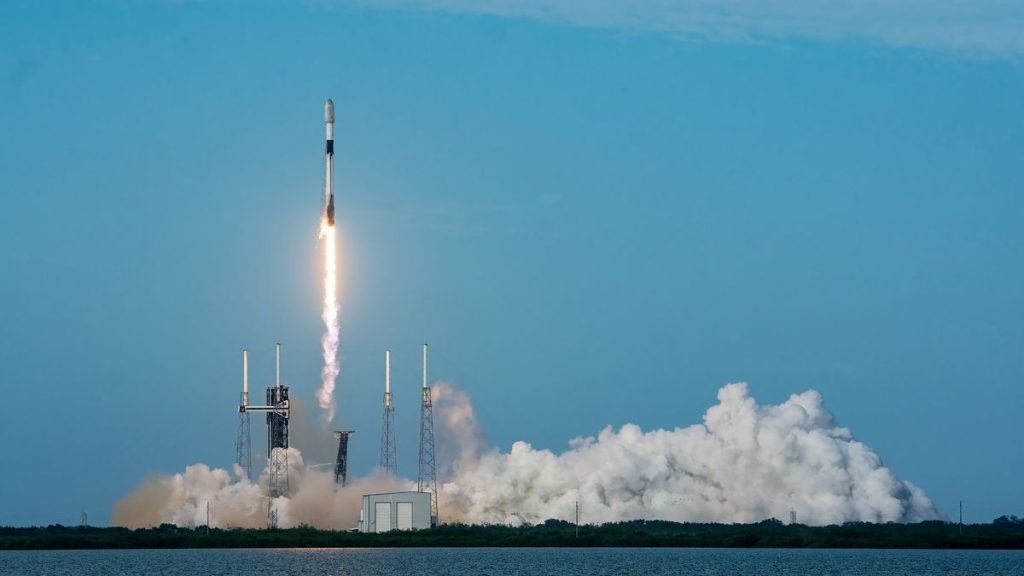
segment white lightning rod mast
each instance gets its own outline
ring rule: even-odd
[[[249,403],[248,398],[248,353],[247,349],[243,349],[243,389],[242,406],[248,406]]]
[[[393,423],[393,409],[390,388],[390,350],[386,350],[385,357],[385,384],[384,405],[381,436],[380,466],[389,477],[397,474],[397,462]]]

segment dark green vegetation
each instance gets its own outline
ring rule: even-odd
[[[447,525],[432,530],[374,535],[300,528],[276,530],[182,528],[166,525],[151,529],[102,528],[53,526],[36,528],[0,528],[0,550],[35,549],[158,548],[379,547],[618,547],[713,547],[838,548],[978,548],[1024,549],[1024,519],[1004,516],[988,524],[960,525],[941,522],[902,524],[849,523],[837,526],[813,527],[801,525],[786,525],[773,520],[752,524],[684,524],[661,521],[635,521],[594,526],[580,526],[578,539],[575,526],[566,522],[550,520],[541,525],[524,527]]]

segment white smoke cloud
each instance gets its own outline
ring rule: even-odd
[[[447,382],[439,382],[431,388],[431,399],[434,409],[436,433],[436,450],[438,450],[437,472],[440,478],[452,477],[465,467],[473,466],[485,449],[485,439],[483,430],[477,419],[473,405],[468,395]]]
[[[566,452],[555,454],[517,441],[508,453],[491,451],[474,460],[461,462],[455,475],[441,488],[442,517],[447,521],[513,524],[539,522],[549,518],[572,519],[578,500],[584,522],[597,523],[635,519],[662,519],[679,521],[745,523],[771,518],[788,519],[792,509],[801,523],[819,525],[849,521],[910,522],[943,518],[923,491],[908,482],[898,480],[869,447],[855,440],[850,431],[837,425],[816,391],[801,393],[776,406],[759,406],[748,392],[746,383],[725,385],[718,393],[719,404],[708,409],[702,425],[645,432],[630,423],[616,430],[608,426],[596,437],[574,439]]]
[[[183,526],[206,526],[207,503],[210,507],[210,527],[263,528],[267,526],[269,505],[276,509],[278,526],[284,528],[306,525],[323,529],[346,530],[357,526],[362,495],[370,493],[414,489],[413,483],[407,480],[386,477],[378,473],[351,481],[344,488],[334,482],[333,469],[307,466],[299,450],[289,447],[288,459],[290,494],[270,500],[266,468],[255,482],[246,477],[243,469],[235,466],[233,472],[200,464],[188,465],[183,473],[147,479],[132,493],[115,504],[111,525],[135,528],[156,526],[165,523]]]
[[[745,0],[346,0],[342,3],[389,9],[407,9],[479,14],[513,18],[521,18],[586,27],[662,33],[689,40],[707,40],[723,42],[752,42],[789,38],[833,41],[851,39],[902,47],[920,48],[976,57],[1018,57],[1024,53],[1024,3],[1011,0]]]
[[[815,390],[794,395],[780,405],[758,405],[745,384],[729,384],[718,391],[718,404],[708,409],[701,424],[670,430],[644,431],[632,424],[602,430],[597,436],[571,440],[569,449],[559,455],[518,441],[508,453],[485,449],[484,436],[468,395],[444,382],[432,388],[439,445],[440,515],[443,522],[520,524],[541,522],[552,517],[571,521],[578,501],[584,523],[598,523],[636,519],[739,523],[754,522],[769,518],[788,519],[792,510],[802,524],[823,525],[849,521],[910,522],[944,518],[921,489],[894,476],[877,454],[836,423]],[[133,527],[154,526],[165,522],[189,527],[206,524],[206,504],[210,503],[212,527],[266,527],[269,504],[275,506],[280,527],[307,525],[328,529],[350,529],[357,524],[362,494],[415,489],[414,481],[377,474],[356,479],[343,488],[333,482],[333,471],[306,465],[299,450],[289,448],[290,494],[270,502],[265,471],[253,482],[237,466],[233,473],[201,464],[186,467],[184,473],[151,478],[116,504],[112,524]],[[444,447],[455,449],[445,456]]]

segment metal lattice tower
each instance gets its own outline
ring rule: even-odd
[[[269,475],[269,491],[271,499],[288,494],[289,489],[288,468],[289,424],[289,388],[280,384],[280,344],[276,344],[276,385],[266,389],[266,405],[270,408],[267,412]]]
[[[348,450],[349,436],[355,432],[348,430],[334,431],[335,436],[339,441],[338,449],[334,471],[336,483],[342,486],[347,485],[347,470]]]
[[[269,467],[269,492],[272,499],[287,494],[289,489],[288,468],[288,458],[289,436],[287,411],[288,399],[288,387],[280,386],[267,388],[267,404],[278,409],[267,413]]]
[[[238,417],[238,429],[236,443],[236,455],[235,462],[245,473],[246,477],[251,478],[251,425],[250,414],[240,409]],[[242,404],[239,406],[245,406],[245,400],[242,395]]]
[[[236,454],[235,463],[245,471],[247,477],[251,478],[251,429],[250,415],[245,409],[248,404],[248,352],[245,348],[243,351],[243,391],[240,395],[240,402],[238,420],[238,428],[236,442]]]
[[[394,432],[394,410],[390,388],[390,350],[386,350],[385,359],[385,388],[380,450],[380,466],[384,471],[386,475],[397,475],[397,453]]]
[[[423,344],[423,372],[419,454],[418,491],[431,493],[431,525],[437,525],[439,521],[438,511],[436,473],[431,391],[428,385],[427,374],[427,344]]]

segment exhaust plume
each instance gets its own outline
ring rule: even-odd
[[[718,403],[707,410],[701,423],[682,428],[644,431],[634,424],[605,428],[595,437],[575,438],[560,455],[517,441],[507,453],[487,448],[469,396],[447,383],[438,383],[432,391],[441,447],[453,447],[454,453],[440,455],[439,470],[443,475],[438,497],[441,517],[446,521],[480,524],[533,524],[552,518],[573,520],[577,501],[583,523],[600,523],[638,519],[659,519],[689,522],[749,523],[771,518],[787,520],[794,511],[800,523],[812,525],[838,524],[849,521],[912,522],[945,518],[921,489],[896,477],[876,453],[835,422],[819,394],[813,390],[794,395],[779,405],[758,405],[745,383],[730,384],[718,390]],[[335,483],[329,465],[306,465],[299,450],[289,447],[291,494],[270,500],[267,490],[267,470],[253,481],[238,466],[231,472],[201,464],[189,465],[183,473],[149,478],[115,506],[112,524],[131,527],[153,526],[166,523],[195,527],[206,523],[206,504],[210,502],[212,527],[266,527],[269,506],[275,507],[280,527],[307,525],[327,529],[349,529],[356,525],[363,494],[416,489],[413,481],[383,475],[379,470],[342,488]]]
[[[484,450],[486,441],[482,428],[477,419],[473,405],[468,395],[447,382],[439,382],[431,388],[431,397],[435,414],[438,418],[437,439],[440,452],[437,464],[437,471],[442,479],[454,477],[460,470],[475,464]]]
[[[525,442],[515,442],[508,454],[493,450],[476,458],[460,459],[453,477],[443,485],[439,499],[445,521],[511,524],[538,523],[552,517],[572,521],[577,500],[584,523],[599,523],[637,519],[656,519],[697,522],[748,523],[770,518],[788,519],[791,510],[803,524],[824,525],[849,521],[910,522],[944,518],[923,491],[909,482],[898,480],[869,447],[856,440],[848,429],[838,426],[815,390],[793,395],[780,405],[759,406],[744,383],[726,385],[718,393],[719,403],[706,412],[703,423],[671,430],[645,431],[633,424],[605,428],[596,436],[571,440],[570,449],[560,454],[535,449]],[[456,413],[467,413],[464,405]]]
[[[324,331],[321,339],[323,362],[321,373],[321,385],[316,394],[318,404],[325,412],[326,421],[330,424],[335,414],[335,406],[333,397],[336,379],[339,372],[337,357],[340,329],[338,315],[337,278],[336,270],[337,266],[335,228],[323,219],[320,229],[320,236],[324,241],[324,293],[321,319],[324,324]]]
[[[147,479],[132,493],[115,504],[111,525],[138,528],[157,526],[163,523],[192,527],[206,525],[206,505],[210,505],[210,526],[222,528],[263,528],[267,526],[269,505],[277,511],[279,527],[285,528],[306,525],[322,529],[344,530],[354,528],[358,523],[362,494],[416,489],[411,481],[386,477],[378,471],[368,477],[358,478],[341,487],[334,482],[332,466],[305,465],[301,452],[289,447],[288,462],[292,491],[289,495],[271,499],[267,490],[267,470],[254,481],[246,477],[243,469],[235,465],[233,472],[200,464],[187,466],[184,472],[168,476],[158,476]]]

